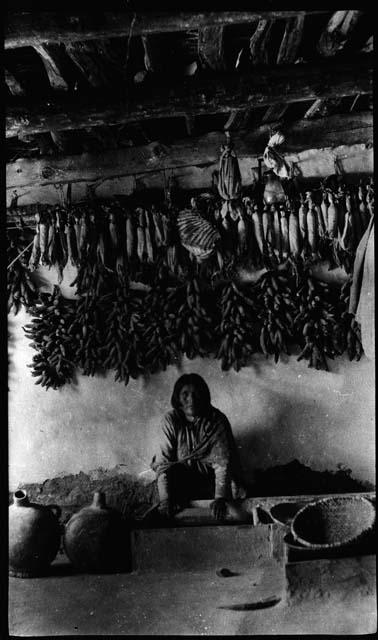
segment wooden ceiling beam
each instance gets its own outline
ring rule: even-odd
[[[9,90],[13,96],[23,96],[25,93],[24,89],[21,84],[15,77],[11,72],[6,69],[4,71],[5,81],[7,86]]]
[[[133,11],[125,12],[94,12],[83,14],[70,15],[64,12],[8,12],[4,41],[5,48],[12,48],[24,46],[31,46],[45,42],[62,42],[103,38],[109,38],[133,35],[182,31],[219,26],[227,26],[252,22],[260,19],[283,18],[295,17],[298,12],[294,10],[270,10],[266,11],[188,12],[138,12],[135,16]],[[308,10],[305,14],[325,14],[327,10]]]
[[[374,49],[374,36],[370,36],[361,50],[361,52],[368,53],[372,53]]]
[[[287,111],[289,104],[280,104],[272,105],[267,109],[262,118],[262,123],[268,123],[277,122],[281,120],[284,116]]]
[[[220,149],[225,140],[224,132],[215,132],[196,138],[187,138],[170,145],[154,142],[148,145],[115,150],[94,154],[85,153],[80,155],[42,159],[20,159],[6,165],[6,181],[7,189],[69,181],[78,182],[94,181],[100,178],[113,178],[142,173],[154,172],[181,167],[204,166],[218,162]],[[371,145],[373,140],[373,116],[371,112],[357,114],[337,115],[314,121],[300,121],[284,128],[286,140],[282,150],[284,154],[299,153],[307,149],[317,149],[358,144]],[[235,132],[232,137],[238,157],[256,158],[261,157],[270,135],[270,125],[263,125],[253,131],[246,130]]]
[[[335,62],[317,65],[296,65],[258,70],[243,75],[233,74],[224,74],[196,82],[184,81],[174,88],[159,86],[147,96],[145,90],[140,93],[135,89],[132,99],[115,101],[109,104],[104,103],[101,98],[67,103],[27,104],[8,107],[6,118],[6,137],[16,136],[22,133],[36,133],[52,130],[78,129],[90,126],[114,125],[151,118],[205,115],[228,112],[234,109],[242,109],[282,103],[282,95],[287,103],[322,98],[347,96],[372,92],[372,65],[368,55],[361,58],[350,63]]]
[[[250,59],[250,63],[253,65],[267,65],[270,61],[270,54],[272,35],[272,30],[274,23],[274,19],[260,19],[255,30],[250,39],[249,47]]]
[[[325,57],[331,57],[343,49],[354,29],[357,23],[363,14],[363,12],[359,10],[348,10],[344,11],[335,11],[321,34],[317,47],[320,54]]]
[[[64,70],[62,60],[64,56],[59,44],[53,43],[43,43],[39,44],[35,44],[33,47],[39,55],[43,63],[52,89],[60,91],[67,91],[69,87],[68,83],[64,77]]]
[[[311,119],[317,117],[324,117],[332,114],[332,111],[334,111],[340,106],[342,98],[331,98],[326,100],[319,99],[314,101],[310,107],[308,108],[303,117],[305,119]]]
[[[149,35],[142,35],[141,39],[144,51],[144,62],[145,70],[149,72],[156,73],[162,72],[163,66],[161,63],[161,57],[160,53],[161,47],[157,47],[155,42],[153,36]]]
[[[319,53],[324,57],[328,58],[333,56],[339,52],[346,46],[355,27],[362,14],[362,11],[335,11],[322,32],[317,46]],[[341,102],[342,97],[336,97],[323,100],[316,100],[304,114],[304,119],[309,119],[330,114],[338,107]]]
[[[278,53],[276,62],[278,65],[283,64],[291,64],[295,63],[300,45],[303,37],[305,15],[302,13],[294,18],[291,18],[286,21],[284,34],[281,43]],[[263,123],[278,121],[283,118],[288,108],[288,104],[286,103],[269,106],[262,119]]]
[[[214,71],[224,71],[226,68],[224,57],[224,25],[215,26],[200,28],[198,34],[198,49],[199,57],[206,67]]]
[[[305,15],[302,13],[294,18],[291,18],[286,21],[284,34],[281,43],[277,56],[276,64],[290,64],[295,62],[303,36],[304,28]]]
[[[249,114],[249,110],[239,110],[235,109],[230,112],[229,116],[224,126],[224,130],[234,131],[239,129],[243,127],[243,125],[246,121]]]

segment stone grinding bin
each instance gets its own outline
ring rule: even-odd
[[[361,496],[340,496],[321,499],[308,504],[298,511],[291,523],[291,533],[295,541],[308,548],[321,550],[336,549],[362,543],[370,539],[375,527],[375,508],[371,501]]]

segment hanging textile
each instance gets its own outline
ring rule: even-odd
[[[369,225],[358,246],[354,265],[352,286],[350,295],[349,312],[354,314],[361,327],[361,336],[362,344],[366,357],[370,359],[374,359],[375,353],[375,334],[374,301],[375,297],[374,288],[374,218],[371,218]]]
[[[365,354],[368,359],[373,360],[375,356],[375,311],[374,302],[375,298],[374,281],[374,226],[373,224],[368,241],[365,256],[362,282],[358,306],[356,313],[356,318],[361,327],[361,338],[362,344]]]

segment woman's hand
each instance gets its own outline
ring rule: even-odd
[[[226,518],[227,510],[227,503],[225,499],[223,498],[217,498],[211,503],[210,507],[213,515],[216,520],[223,520]]]
[[[162,501],[161,501],[158,507],[158,513],[162,516],[166,518],[171,518],[173,514],[173,509],[171,504],[169,500],[164,500]]]

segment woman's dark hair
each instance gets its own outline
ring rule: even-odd
[[[197,374],[183,374],[175,383],[171,399],[171,405],[176,411],[180,410],[180,405],[179,396],[182,389],[185,385],[193,385],[196,389],[198,391],[200,404],[202,409],[205,413],[210,409],[211,399],[209,387],[201,376]]]

